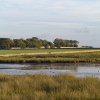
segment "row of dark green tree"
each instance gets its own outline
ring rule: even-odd
[[[69,47],[78,47],[79,42],[76,40],[65,40],[56,38],[54,41],[55,42],[52,42],[45,40],[40,39],[36,37],[31,37],[33,38],[23,39],[16,39],[4,38],[0,38],[0,49],[4,49],[19,48],[23,49],[28,48],[43,48],[41,47],[48,48],[54,48]]]

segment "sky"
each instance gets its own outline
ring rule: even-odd
[[[100,0],[0,0],[0,37],[19,38],[28,38],[36,36],[43,39],[47,39],[51,41],[52,41],[56,38],[71,39],[75,39],[79,41],[80,41],[80,45],[88,45],[96,47],[100,47]]]

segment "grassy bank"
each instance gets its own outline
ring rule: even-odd
[[[0,100],[95,100],[100,99],[100,79],[96,78],[77,78],[73,76],[69,75],[59,75],[55,76],[41,75],[32,75],[16,76],[0,75]]]
[[[70,51],[74,51],[81,50],[79,51],[84,50],[92,50],[90,49],[32,49],[26,50],[22,50],[18,49],[20,50],[0,50],[0,55],[14,54],[28,53],[39,53],[43,52],[41,53],[46,52],[59,52]],[[97,50],[99,49],[95,49],[93,50]]]
[[[98,47],[97,49],[95,48],[91,49],[87,48],[88,49],[84,48],[70,48],[66,49],[32,49],[24,50],[26,49],[22,50],[18,49],[20,50],[0,50],[0,55],[4,55],[13,54],[20,54],[25,53],[23,54],[28,53],[43,53],[48,52],[46,53],[59,52],[65,52],[78,51],[92,50],[100,50]]]
[[[0,57],[0,63],[100,63],[100,52],[89,52],[91,53],[87,52],[82,52],[84,53],[69,53],[65,54],[67,53],[63,54],[49,54],[43,55],[45,54],[39,55],[30,55],[16,56],[5,57],[4,55],[4,57]]]

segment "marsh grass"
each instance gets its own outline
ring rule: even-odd
[[[0,100],[93,100],[100,99],[100,79],[91,77],[79,78],[74,77],[76,76],[70,75],[56,75],[52,76],[48,75],[32,75],[14,76],[4,75],[0,75]]]
[[[100,52],[95,52],[93,53],[80,53],[74,54],[76,53],[68,54],[54,54],[40,55],[32,55],[28,56],[27,54],[27,56],[23,55],[25,56],[20,56],[6,57],[0,57],[0,63],[85,63],[83,62],[88,63],[99,63],[100,61]]]

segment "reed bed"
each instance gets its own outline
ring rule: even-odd
[[[99,100],[100,98],[100,79],[92,77],[78,78],[74,77],[76,76],[68,75],[56,75],[52,76],[48,75],[26,75],[18,76],[0,75],[0,100]]]
[[[27,55],[19,56],[5,57],[0,57],[0,63],[100,63],[100,52],[93,52],[89,53],[80,53],[74,54],[76,53],[66,54],[54,54],[40,55],[31,55],[29,56],[30,55],[25,56]]]

